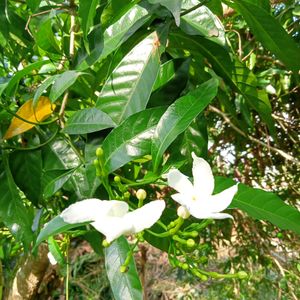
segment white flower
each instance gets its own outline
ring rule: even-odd
[[[232,218],[231,215],[224,213],[219,213],[229,206],[238,188],[236,184],[216,195],[212,195],[214,188],[214,178],[209,164],[203,159],[198,157],[192,152],[193,162],[193,166],[192,170],[194,181],[194,185],[189,181],[188,177],[183,174],[177,169],[171,169],[167,175],[168,185],[175,189],[178,193],[171,196],[174,200],[183,206],[193,217],[200,219],[207,219],[211,218],[215,219]]]
[[[71,205],[63,211],[60,215],[64,222],[73,224],[91,221],[91,225],[97,230],[106,236],[108,244],[123,234],[132,234],[137,233],[147,228],[150,228],[160,217],[165,207],[165,202],[162,200],[155,200],[131,212],[128,212],[129,208],[128,204],[123,201],[111,200],[87,199]]]

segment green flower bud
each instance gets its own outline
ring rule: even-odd
[[[96,149],[96,156],[98,157],[102,157],[104,153],[103,149],[100,147]]]
[[[145,198],[146,200],[147,195],[146,191],[144,189],[140,189],[136,192],[136,196],[138,200],[143,201]]]
[[[128,191],[124,193],[124,197],[125,199],[129,199],[130,197],[130,191],[129,193]]]
[[[122,265],[120,268],[120,272],[123,273],[127,272],[127,266]]]
[[[239,271],[237,274],[239,279],[244,279],[248,278],[248,274],[244,271]]]
[[[93,162],[93,163],[95,167],[99,167],[99,163],[97,159],[96,158]]]
[[[177,210],[177,215],[183,219],[185,219],[189,218],[190,214],[188,210],[183,206],[179,206]]]
[[[121,178],[119,176],[115,176],[114,178],[114,182],[119,183],[121,182]]]
[[[193,239],[188,239],[186,242],[187,247],[190,248],[194,247],[196,243],[195,242]]]

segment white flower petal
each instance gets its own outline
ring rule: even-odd
[[[122,201],[111,200],[111,201],[95,199],[85,199],[87,200],[80,201],[71,205],[63,211],[60,215],[64,222],[68,223],[73,224],[91,221],[95,221],[103,216],[108,215],[117,215],[115,216],[124,215],[128,210],[128,204]]]
[[[125,217],[104,217],[101,219],[99,218],[96,222],[90,223],[93,227],[104,235],[105,235],[107,242],[111,242],[116,239],[120,236],[124,234],[129,234],[133,232],[132,224],[126,222]]]
[[[188,191],[193,191],[193,186],[191,182],[189,181],[188,177],[181,173],[179,170],[175,169],[171,169],[167,175],[168,183],[169,186],[173,188],[180,193],[184,193]]]
[[[171,195],[172,199],[178,203],[184,206],[187,205],[189,205],[189,202],[191,198],[191,196],[189,195],[178,193]]]
[[[219,193],[220,194],[212,195],[209,200],[211,207],[211,211],[215,213],[218,212],[222,211],[228,207],[232,201],[232,200],[238,189],[238,185],[237,184],[233,186]]]
[[[216,213],[212,214],[210,218],[215,219],[222,219],[229,218],[233,219],[233,218],[230,214],[224,213]]]
[[[145,229],[150,228],[153,224],[157,222],[165,208],[165,202],[162,200],[156,200],[146,204],[140,208],[137,209],[125,215],[124,218],[127,221],[125,222],[132,225],[132,227],[133,231],[130,233],[137,233]]]
[[[214,187],[214,179],[210,165],[203,159],[199,157],[196,156],[194,152],[192,152],[193,162],[193,166],[192,171],[194,179],[194,185],[195,193],[198,195],[204,196],[205,197],[211,195],[213,191]]]

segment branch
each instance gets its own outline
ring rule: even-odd
[[[287,160],[288,160],[300,166],[300,164],[299,160],[279,149],[269,145],[249,135],[248,135],[232,123],[228,116],[223,112],[217,108],[213,106],[209,105],[209,110],[216,113],[222,117],[226,123],[227,123],[238,133],[244,137],[247,138],[253,142],[254,142],[280,155]]]

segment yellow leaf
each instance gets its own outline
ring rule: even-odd
[[[55,105],[51,103],[48,97],[41,96],[39,99],[37,104],[35,108],[33,106],[33,99],[29,100],[22,105],[16,113],[21,118],[30,122],[38,123],[50,116],[55,107]],[[35,124],[29,123],[20,119],[14,116],[10,125],[3,139],[9,139],[21,133],[25,132],[29,130],[35,126]]]

